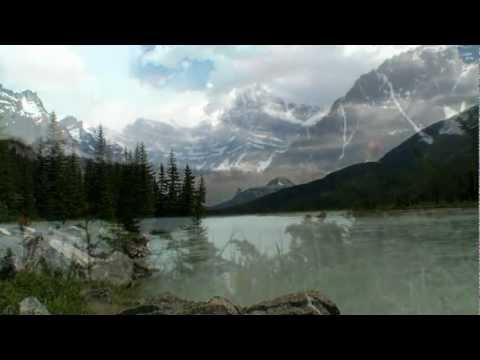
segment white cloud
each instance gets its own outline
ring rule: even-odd
[[[196,124],[200,121],[205,118],[203,108],[207,105],[208,101],[205,93],[201,91],[193,91],[185,92],[180,95],[176,92],[166,89],[160,91],[142,84],[134,79],[130,79],[126,84],[131,96],[127,97],[117,96],[105,96],[90,107],[90,110],[84,114],[84,118],[88,119],[88,123],[94,126],[101,124],[114,129],[120,129],[139,118],[145,118],[185,126],[191,126]]]
[[[85,64],[81,57],[74,52],[70,47],[61,45],[17,45],[15,46],[0,46],[0,70],[1,82],[22,89],[33,89],[39,91],[58,91],[81,87],[87,82],[92,82],[95,78],[88,72]]]
[[[235,90],[257,83],[265,86],[274,93],[290,101],[327,107],[336,99],[345,94],[359,76],[379,65],[383,60],[411,47],[403,45],[380,46],[364,45],[330,46],[296,46],[198,45],[186,46],[157,46],[152,52],[140,47],[132,48],[131,57],[143,64],[154,64],[174,68],[180,64],[184,69],[191,69],[192,61],[211,61],[213,65],[203,86],[192,90],[187,87],[178,88],[170,87],[168,77],[164,78],[165,86],[159,89],[151,86],[128,74],[130,59],[125,47],[109,48],[103,47],[83,49],[73,46],[0,46],[0,84],[17,91],[28,89],[38,92],[48,110],[56,109],[60,117],[71,113],[91,125],[103,124],[118,130],[140,117],[186,125],[194,125],[207,118],[214,120],[219,115],[218,106],[228,102]],[[109,66],[113,58],[116,66]],[[155,80],[161,82],[161,73]],[[205,108],[209,108],[211,112],[205,114]]]
[[[206,90],[212,101],[236,88],[241,88],[257,83],[266,85],[275,93],[295,102],[302,102],[322,106],[328,106],[337,98],[341,96],[351,87],[358,76],[375,68],[388,58],[413,47],[412,45],[347,45],[343,46],[319,45],[310,46],[290,45],[255,46],[183,46],[158,46],[146,52],[139,51],[139,55],[143,64],[153,64],[174,67],[185,59],[208,60],[213,62],[215,68],[209,75]],[[208,86],[209,82],[215,86]]]

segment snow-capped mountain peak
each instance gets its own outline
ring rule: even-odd
[[[34,120],[37,124],[48,119],[49,115],[37,94],[29,90],[18,93],[5,88],[0,83],[0,113],[10,114],[14,114]]]

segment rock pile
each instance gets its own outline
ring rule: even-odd
[[[222,297],[215,297],[206,302],[198,302],[182,299],[172,294],[168,293],[159,296],[148,298],[141,304],[135,307],[124,310],[118,315],[339,315],[340,312],[338,308],[333,302],[318,291],[308,291],[285,295],[272,300],[264,301],[248,307],[241,307]]]

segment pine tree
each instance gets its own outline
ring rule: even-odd
[[[114,204],[112,184],[111,171],[112,167],[110,163],[106,161],[107,144],[101,124],[96,131],[95,144],[95,161],[92,168],[88,169],[94,173],[88,175],[89,182],[88,186],[90,195],[89,198],[89,207],[95,217],[105,220],[113,220],[114,216]]]
[[[167,176],[167,214],[172,215],[178,214],[179,206],[179,183],[180,179],[178,174],[175,156],[174,155],[173,150],[171,150],[168,163]]]
[[[106,140],[104,134],[103,126],[100,124],[97,129],[96,131],[95,138],[95,158],[96,162],[99,162],[106,161],[107,145]]]
[[[20,175],[18,183],[21,202],[19,210],[19,214],[23,220],[21,220],[27,222],[36,215],[35,207],[36,207],[34,188],[34,163],[29,159],[18,156],[16,162],[19,168],[19,175]]]
[[[46,195],[46,212],[45,217],[50,220],[60,220],[65,221],[67,215],[65,211],[65,186],[64,169],[65,165],[64,148],[64,140],[62,131],[60,128],[56,118],[56,114],[53,112],[50,119],[45,146],[46,157],[45,162],[45,169],[47,182]]]
[[[65,170],[65,201],[66,203],[65,208],[68,219],[77,219],[84,215],[85,205],[84,187],[82,173],[80,166],[79,160],[76,154],[73,153],[67,158]]]
[[[158,217],[166,215],[167,205],[168,184],[166,178],[163,164],[161,164],[158,175],[158,179],[157,183],[158,187],[156,199],[156,204],[155,215]]]
[[[195,193],[193,210],[193,214],[195,218],[200,218],[205,212],[206,192],[206,188],[203,176],[201,176],[198,188]]]
[[[137,218],[138,216],[136,209],[137,200],[136,193],[136,166],[130,153],[126,151],[126,159],[121,169],[120,175],[119,188],[118,190],[120,195],[117,202],[117,217],[120,222],[127,231],[138,233],[139,229]]]
[[[181,211],[182,215],[191,215],[194,211],[194,194],[195,190],[194,187],[195,183],[195,179],[190,168],[188,163],[185,168],[184,176],[181,195]]]
[[[7,142],[0,141],[0,208],[0,214],[4,220],[8,220],[10,218],[15,215],[14,212],[15,187],[14,170],[14,162],[11,156]]]
[[[154,197],[153,192],[154,188],[153,183],[153,173],[151,165],[149,163],[147,154],[143,143],[140,143],[135,152],[136,156],[135,157],[137,165],[138,177],[137,183],[138,189],[138,197],[137,210],[140,216],[150,216],[153,214],[154,202]]]

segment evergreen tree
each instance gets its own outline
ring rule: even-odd
[[[29,222],[27,221],[36,215],[35,207],[36,207],[35,199],[34,184],[34,163],[30,159],[26,159],[20,156],[16,156],[16,162],[19,168],[19,181],[18,183],[21,202],[20,203],[19,214],[23,220],[21,221]]]
[[[6,220],[14,216],[15,189],[14,162],[9,151],[8,143],[5,141],[0,141],[0,211],[0,215]]]
[[[117,207],[117,218],[127,231],[138,233],[139,229],[137,218],[136,206],[137,202],[135,187],[136,175],[135,163],[132,159],[131,153],[127,152],[126,160],[121,169],[120,176],[119,186],[118,190],[120,195],[118,198]]]
[[[93,174],[89,174],[88,178],[90,182],[88,186],[90,195],[89,198],[90,203],[89,206],[95,217],[105,220],[113,220],[114,216],[114,204],[112,184],[111,171],[112,167],[106,158],[107,144],[101,124],[96,131],[95,144],[95,161],[93,165],[89,170],[94,172]]]
[[[34,189],[36,204],[36,208],[38,215],[42,218],[47,218],[47,210],[48,195],[47,191],[48,187],[47,164],[45,156],[45,142],[40,139],[36,154],[36,164],[34,168],[35,180],[34,185]]]
[[[46,195],[46,209],[45,218],[53,220],[65,220],[67,215],[65,209],[65,186],[64,169],[65,165],[64,148],[64,143],[63,134],[56,118],[56,114],[53,112],[50,118],[45,146],[46,157],[45,162],[45,169],[47,182]]]
[[[193,208],[193,214],[195,218],[200,218],[205,212],[206,192],[206,188],[203,176],[201,176],[200,179],[199,183],[198,188],[195,193]]]
[[[106,161],[107,147],[106,139],[105,138],[104,133],[103,126],[100,124],[97,129],[95,135],[95,152],[94,150],[95,158],[96,162],[99,162]]]
[[[174,155],[173,150],[171,150],[168,163],[167,174],[167,213],[173,215],[178,214],[179,206],[179,185],[180,179],[178,173],[175,156]]]
[[[137,200],[137,210],[140,216],[150,216],[153,214],[154,204],[154,196],[153,192],[154,188],[153,179],[153,173],[151,165],[149,163],[147,154],[143,143],[137,146],[135,153],[135,158],[138,178],[136,182],[138,195]]]
[[[76,154],[73,153],[67,158],[65,170],[65,208],[68,219],[77,219],[84,215],[85,205],[84,187],[82,173],[80,166],[79,160]]]
[[[168,184],[166,178],[163,164],[161,164],[159,171],[157,184],[158,190],[157,189],[156,201],[155,214],[158,218],[158,216],[164,216],[166,211],[167,205]]]
[[[195,183],[195,179],[190,168],[188,163],[185,168],[184,176],[181,195],[181,211],[182,215],[191,215],[194,211],[194,203],[195,191],[194,187]]]

